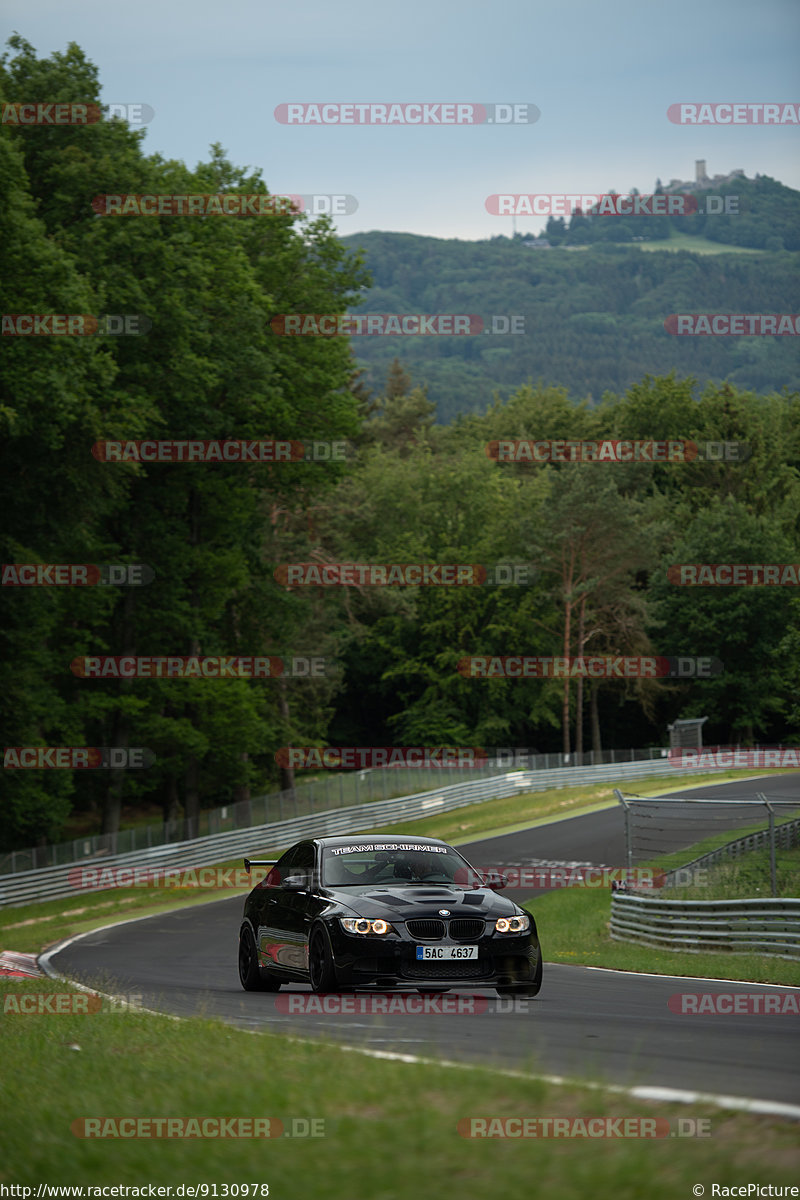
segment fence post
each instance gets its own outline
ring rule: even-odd
[[[619,789],[615,788],[614,793],[620,803],[622,804],[624,812],[624,822],[626,849],[626,865],[629,873],[632,868],[632,850],[630,832],[629,806],[622,793]]]
[[[769,837],[770,859],[771,895],[777,897],[776,859],[775,832],[774,809],[763,793],[758,793],[757,796],[767,807],[769,815]]]

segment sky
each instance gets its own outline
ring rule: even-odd
[[[657,179],[693,179],[696,159],[706,159],[709,176],[741,168],[749,178],[760,172],[800,189],[800,125],[674,125],[666,113],[675,103],[800,102],[800,4],[795,0],[566,1],[509,0],[494,7],[477,0],[367,0],[233,0],[225,5],[207,0],[141,0],[124,6],[89,0],[71,6],[55,0],[3,0],[2,43],[15,30],[44,58],[74,40],[99,69],[103,103],[149,105],[156,113],[146,126],[145,152],[183,160],[192,167],[208,159],[210,144],[220,142],[233,163],[259,169],[271,192],[356,198],[355,212],[334,218],[340,235],[379,230],[475,240],[513,233],[512,217],[487,213],[486,197],[499,193],[554,193],[651,192]],[[528,104],[541,112],[535,123],[448,125],[282,124],[274,114],[279,105],[317,102]],[[516,232],[540,232],[546,218],[518,216]]]

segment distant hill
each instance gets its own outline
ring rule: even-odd
[[[398,356],[416,383],[426,384],[441,423],[463,412],[484,412],[496,388],[504,396],[529,380],[564,386],[575,399],[599,400],[607,389],[619,394],[645,374],[695,376],[701,386],[708,380],[729,379],[744,388],[761,392],[798,387],[798,337],[674,336],[663,325],[671,313],[800,313],[800,253],[771,247],[758,252],[692,253],[684,250],[669,253],[608,240],[585,242],[582,249],[534,249],[521,237],[472,242],[437,239],[398,233],[371,232],[342,239],[350,249],[361,247],[374,282],[357,313],[476,313],[489,325],[493,314],[523,317],[524,334],[436,337],[354,336],[353,347],[367,386],[381,393],[391,361]],[[761,196],[770,195],[769,236],[792,245],[792,226],[785,198],[800,195],[771,180],[736,181],[741,195],[747,183]],[[704,248],[730,222],[733,236],[742,236],[742,214],[728,217],[683,217],[675,232],[685,244],[693,235]],[[602,216],[584,224],[610,226],[627,218]],[[758,224],[767,219],[753,206],[745,220]]]
[[[549,218],[544,236],[552,246],[595,244],[599,242],[633,243],[662,240],[680,234],[705,238],[722,245],[772,251],[788,250],[800,251],[800,193],[769,177],[758,175],[751,181],[739,170],[726,176],[704,177],[686,182],[674,180],[662,188],[657,183],[655,192],[691,197],[696,203],[696,212],[685,216],[621,216],[595,215],[597,206],[586,213],[564,218]]]

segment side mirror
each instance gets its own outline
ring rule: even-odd
[[[303,875],[290,875],[283,881],[282,886],[283,890],[290,891],[305,891],[309,889],[310,879]]]
[[[501,890],[508,886],[508,881],[507,877],[498,871],[494,870],[482,872],[485,886],[494,891]]]

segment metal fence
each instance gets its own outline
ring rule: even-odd
[[[764,829],[710,852],[719,858],[762,846],[770,846],[773,889],[775,884],[775,849],[778,838],[790,836],[779,832],[785,826],[776,822],[776,816],[783,818],[784,824],[794,818],[800,818],[800,798],[770,797],[761,792],[747,792],[743,783],[743,794],[722,799],[690,798],[677,796],[647,797],[624,795],[621,790],[615,788],[615,794],[624,811],[626,850],[626,863],[629,868],[638,863],[694,846],[706,838],[743,826],[752,826],[764,821]],[[707,854],[702,859],[712,861]]]
[[[496,759],[479,768],[385,768],[351,772],[329,771],[323,778],[307,779],[294,788],[202,811],[195,823],[182,819],[123,830],[113,834],[86,835],[63,843],[16,850],[0,856],[0,876],[80,861],[99,854],[118,855],[286,820],[296,817],[413,794],[447,785],[491,778],[511,768],[513,756],[510,751],[505,761]],[[642,750],[613,750],[596,753],[532,755],[514,762],[513,766],[540,772],[572,769],[576,767],[639,762],[661,763],[669,753],[668,749],[651,748]]]
[[[706,951],[748,952],[783,958],[800,959],[800,899],[759,899],[704,901],[674,901],[657,900],[626,892],[612,893],[610,930],[612,939],[660,948],[698,953]]]
[[[776,826],[773,818],[768,829],[749,834],[690,861],[677,870],[668,872],[663,886],[668,887],[673,886],[677,877],[686,871],[711,866],[768,847],[770,852],[770,874],[772,896],[777,895],[776,846],[789,850],[800,843],[800,819],[792,820]]]
[[[491,778],[442,787],[415,795],[320,812],[189,840],[141,849],[133,853],[114,854],[103,848],[74,862],[0,876],[0,907],[74,896],[81,890],[97,891],[114,884],[101,881],[98,886],[84,887],[85,866],[98,865],[110,879],[119,868],[141,872],[196,868],[285,848],[303,837],[350,833],[421,818],[481,802],[553,788],[675,774],[675,765],[666,759],[656,762],[645,761],[547,770],[506,772]]]

